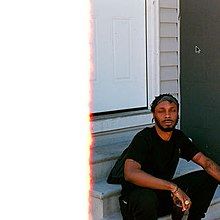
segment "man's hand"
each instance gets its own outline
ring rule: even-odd
[[[189,210],[191,206],[192,203],[191,202],[190,198],[179,188],[177,188],[171,195],[173,198],[174,204],[180,207],[182,207],[182,210],[183,212]]]

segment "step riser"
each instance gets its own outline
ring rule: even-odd
[[[130,143],[134,135],[138,132],[145,127],[145,125],[141,125],[141,126],[126,128],[120,130],[114,131],[101,132],[99,133],[93,134],[93,148],[91,148],[92,157],[90,165],[91,166],[92,174],[92,179],[94,183],[98,181],[100,181],[106,179],[117,158],[121,153]],[[112,154],[111,150],[113,148],[117,148],[116,154],[116,156],[114,151]],[[105,150],[107,148],[109,153],[107,156]],[[103,159],[102,157],[107,157]],[[96,149],[101,149],[99,150]],[[104,150],[104,155],[103,153]]]
[[[92,166],[92,176],[93,182],[95,182],[106,179],[109,174],[109,173],[116,161],[117,160],[110,160],[108,161],[104,161],[99,163],[93,164],[92,164],[91,168]]]
[[[92,198],[92,206],[93,220],[100,220],[107,216],[112,214],[116,212],[119,212],[119,204],[118,200],[119,194],[108,197],[102,200],[98,198]]]
[[[120,142],[128,142],[128,143],[133,139],[134,135],[145,127],[146,127],[146,125],[142,125],[142,126],[133,127],[121,129],[122,130],[110,131],[102,132],[93,134],[93,146],[95,147],[99,147],[103,146],[112,145],[116,144]]]

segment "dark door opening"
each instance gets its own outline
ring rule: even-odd
[[[180,36],[181,34],[180,53],[181,70],[180,77],[181,99],[181,128],[187,135],[191,137],[201,150],[220,163],[220,12],[220,0],[181,0],[180,5],[181,18],[180,25]]]

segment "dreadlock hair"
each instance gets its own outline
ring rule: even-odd
[[[156,96],[151,105],[151,112],[154,113],[155,111],[156,106],[161,102],[163,101],[167,101],[171,103],[173,102],[174,103],[177,105],[177,109],[179,109],[179,105],[178,101],[175,97],[168,93],[164,94],[160,94],[159,96]]]

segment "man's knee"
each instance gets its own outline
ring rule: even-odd
[[[152,190],[143,188],[139,189],[138,189],[132,192],[129,197],[130,206],[130,210],[132,210],[133,215],[136,216],[136,219],[142,219],[140,218],[149,219],[156,219],[157,217],[157,211],[158,201],[156,193]]]
[[[157,199],[157,195],[156,194],[153,190],[144,188],[141,188],[134,191],[130,194],[129,199],[135,203],[138,204],[144,208],[156,208],[158,203]]]
[[[201,187],[204,188],[208,187],[215,188],[217,187],[218,183],[215,179],[204,170],[199,170],[197,171],[196,171],[186,174],[175,179],[174,180],[179,186],[184,188],[188,188],[187,186],[189,185],[198,189]]]
[[[189,191],[192,202],[192,207],[191,207],[189,215],[189,219],[200,219],[204,217],[214,195],[216,189],[218,185],[218,182],[204,170],[194,172],[191,176],[191,181],[192,187]]]
[[[218,181],[215,179],[204,170],[199,170],[201,171],[197,171],[197,172],[199,176],[199,180],[201,183],[206,185],[210,187],[216,188],[218,185]]]

